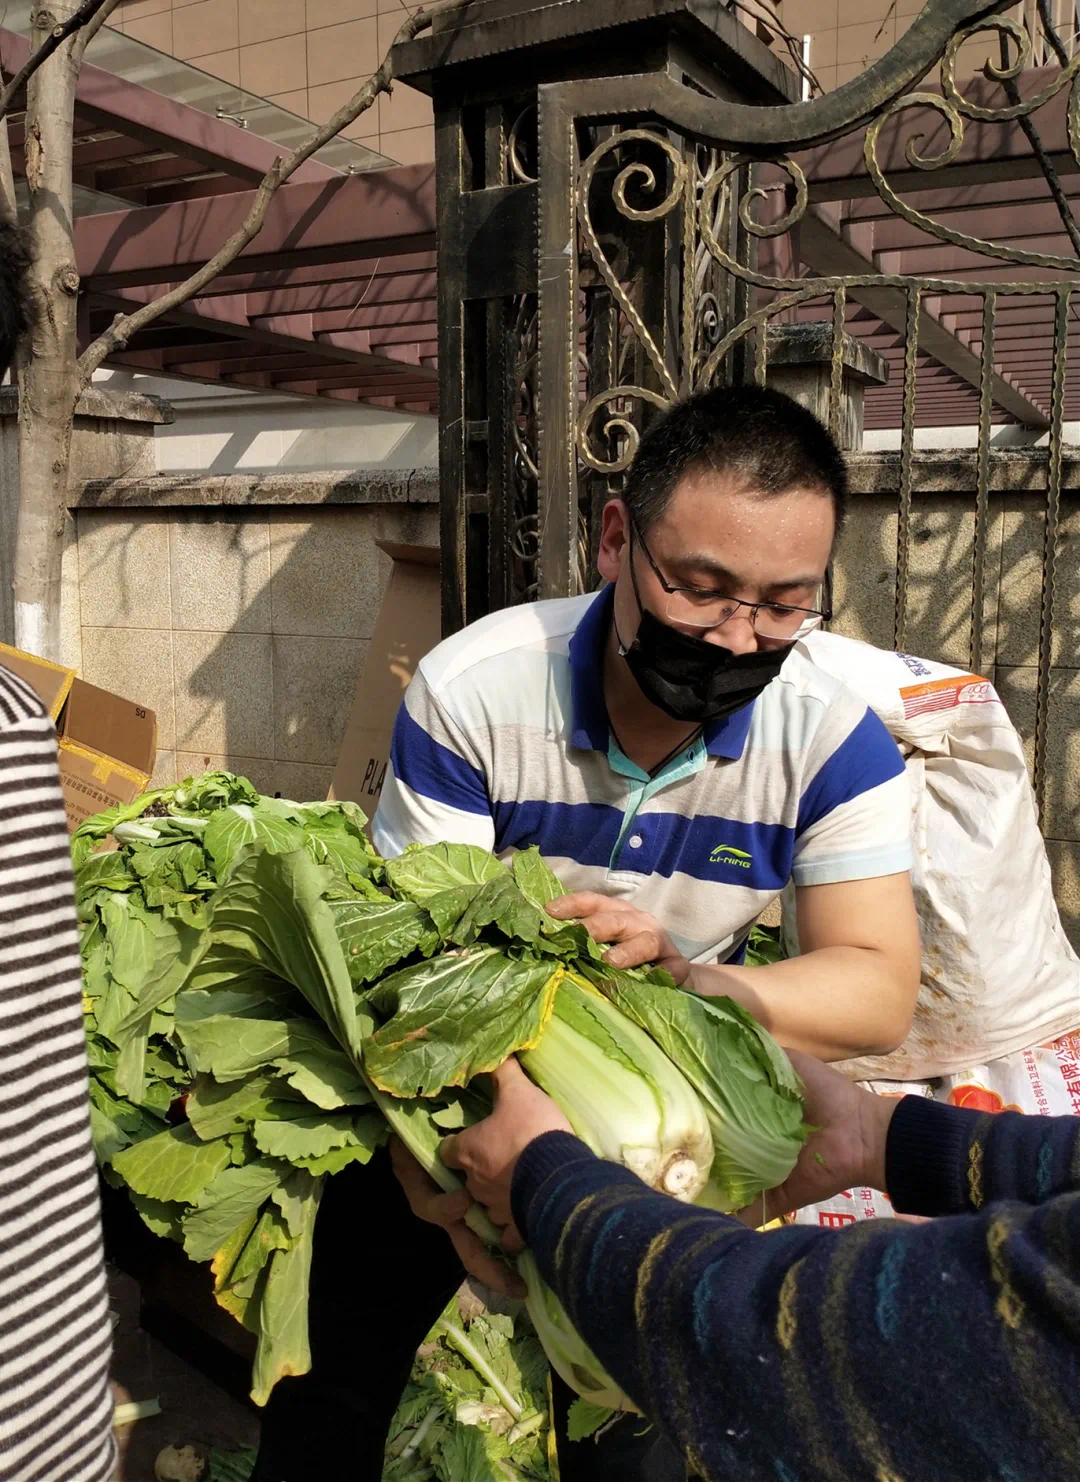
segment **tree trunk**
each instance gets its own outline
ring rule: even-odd
[[[74,411],[78,394],[77,355],[77,303],[79,282],[74,253],[72,202],[73,113],[79,63],[75,38],[67,39],[29,81],[25,129],[26,175],[30,198],[29,231],[33,262],[29,279],[36,315],[29,353],[20,374],[19,440],[20,496],[14,569],[15,645],[57,662],[60,654],[61,571]],[[76,0],[52,0],[50,5],[34,3],[32,45],[39,46],[55,25],[64,21],[77,9]]]

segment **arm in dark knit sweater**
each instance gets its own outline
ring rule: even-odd
[[[1073,1482],[1080,1474],[1080,1193],[1080,1119],[979,1114],[908,1096],[893,1113],[885,1155],[889,1191],[898,1212],[954,1215],[922,1225],[872,1220],[838,1231],[796,1225],[762,1235],[727,1217],[655,1194],[628,1171],[597,1158],[576,1138],[555,1131],[536,1139],[520,1157],[512,1185],[515,1221],[583,1337],[621,1387],[683,1450],[692,1473],[711,1482],[985,1482]]]

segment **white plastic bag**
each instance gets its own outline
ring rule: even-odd
[[[1080,1028],[1080,961],[1066,938],[1053,895],[1049,864],[1039,828],[1022,743],[999,697],[988,681],[935,662],[886,651],[832,633],[815,632],[801,642],[810,659],[859,694],[888,727],[905,757],[912,793],[913,886],[922,940],[922,979],[912,1032],[894,1054],[844,1063],[845,1071],[860,1080],[923,1080],[946,1075],[1051,1041]],[[784,894],[784,938],[789,954],[798,951],[791,887]]]

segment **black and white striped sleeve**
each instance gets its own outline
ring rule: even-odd
[[[111,1340],[102,1246],[98,1189],[89,1128],[87,1075],[78,939],[68,841],[53,726],[35,695],[18,679],[0,667],[0,1482],[106,1482],[113,1472],[112,1403],[109,1374]]]

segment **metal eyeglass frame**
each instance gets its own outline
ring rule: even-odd
[[[832,619],[833,613],[831,608],[820,610],[773,602],[752,603],[698,587],[673,585],[667,580],[657,564],[635,520],[630,518],[631,537],[635,536],[662,588],[669,597],[681,594],[689,594],[695,597],[715,596],[718,600],[733,603],[732,611],[716,623],[695,624],[681,618],[674,618],[685,626],[697,626],[706,629],[720,628],[730,620],[740,608],[749,609],[752,629],[760,637],[772,640],[784,638],[796,641]],[[756,626],[760,608],[781,607],[786,611],[804,614],[806,619],[813,619],[791,635],[761,633]],[[823,591],[828,591],[829,583],[827,578],[822,584]]]

